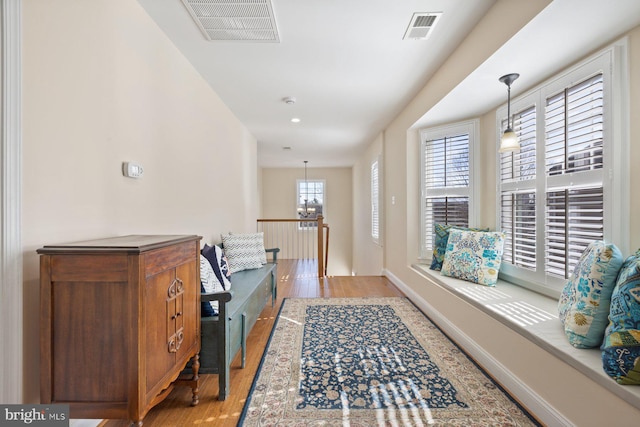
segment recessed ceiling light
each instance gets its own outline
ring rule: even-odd
[[[292,117],[291,122],[295,123],[299,123],[301,120],[298,118],[293,118]]]

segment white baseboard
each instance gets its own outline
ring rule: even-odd
[[[424,299],[392,273],[385,269],[382,273],[397,287],[419,308],[428,316],[453,340],[460,346],[501,384],[516,399],[524,405],[539,420],[546,425],[570,427],[574,425],[524,383],[490,354],[446,318]]]

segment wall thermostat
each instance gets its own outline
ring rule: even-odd
[[[141,178],[144,172],[143,168],[139,163],[133,162],[123,162],[122,167],[122,171],[124,176],[134,178]]]

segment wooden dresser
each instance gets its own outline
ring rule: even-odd
[[[45,246],[37,251],[40,255],[41,327],[41,402],[70,404],[70,418],[130,419],[135,425],[142,425],[142,419],[151,408],[165,398],[178,380],[185,382],[193,388],[192,406],[198,404],[198,356],[200,348],[200,286],[199,269],[200,237],[193,235],[132,235],[58,245]],[[193,357],[193,374],[179,378],[180,373]]]

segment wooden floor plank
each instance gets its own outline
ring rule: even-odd
[[[144,418],[144,426],[151,427],[213,426],[220,427],[232,427],[237,425],[243,408],[283,299],[289,297],[322,298],[377,296],[404,296],[387,278],[375,276],[356,276],[317,278],[317,268],[314,262],[291,260],[278,260],[278,298],[273,308],[269,303],[263,311],[247,338],[246,368],[241,368],[240,354],[236,355],[231,367],[230,382],[231,392],[226,401],[218,401],[218,375],[201,375],[199,405],[191,407],[191,389],[187,387],[176,387],[165,400],[151,410]],[[124,420],[105,420],[100,427],[123,427],[129,424]]]

